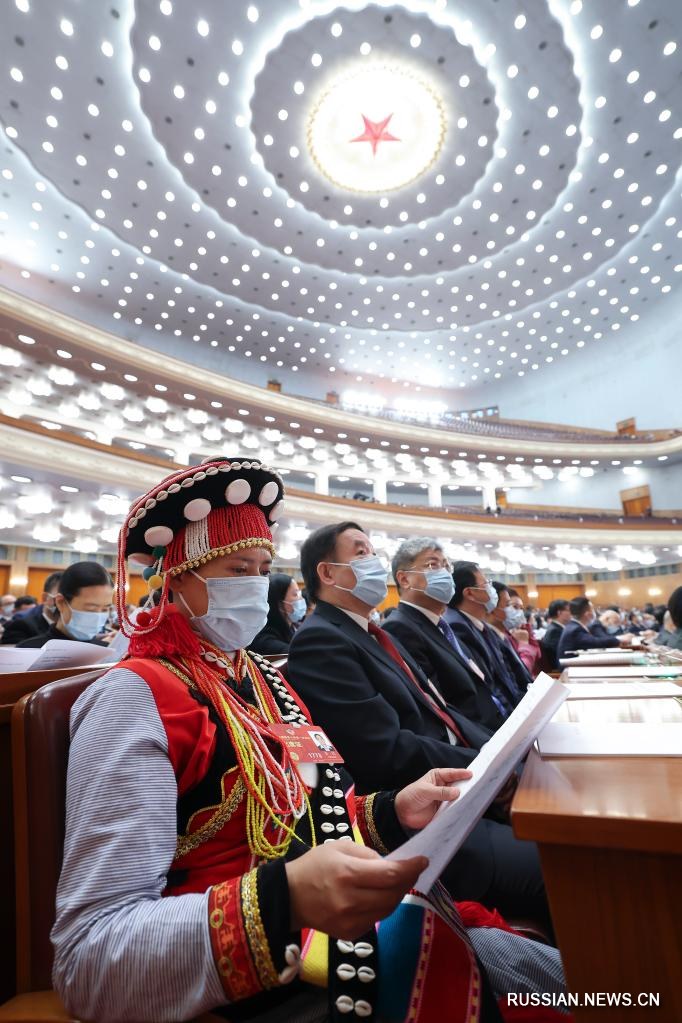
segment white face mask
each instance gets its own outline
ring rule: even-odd
[[[269,579],[264,576],[212,577],[205,578],[192,570],[189,570],[206,585],[208,596],[207,613],[195,617],[181,593],[177,595],[192,616],[191,621],[194,629],[225,652],[230,652],[246,648],[266,624],[269,607],[268,602]]]

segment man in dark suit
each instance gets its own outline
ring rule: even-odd
[[[564,628],[571,618],[570,608],[568,600],[557,599],[550,602],[547,615],[548,625],[540,643],[543,654],[543,665],[545,670],[552,671],[560,670],[557,654],[558,643]]]
[[[455,593],[444,616],[462,646],[479,668],[495,702],[506,717],[511,712],[521,699],[528,683],[527,676],[522,680],[517,678],[496,634],[486,621],[486,617],[497,605],[499,597],[496,591],[475,562],[459,561],[453,567],[453,578],[455,585]]]
[[[467,657],[454,634],[442,617],[454,589],[450,565],[437,540],[430,538],[417,538],[403,542],[395,553],[392,563],[392,571],[400,596],[400,602],[383,625],[384,629],[405,648],[421,668],[425,675],[437,688],[447,703],[472,720],[494,731],[505,720],[494,702],[475,663]]]
[[[55,600],[62,574],[61,572],[54,572],[48,576],[45,582],[40,604],[23,613],[16,614],[5,626],[1,640],[1,644],[11,644],[15,645],[28,639],[33,639],[48,632],[56,619],[56,609]]]
[[[591,600],[583,595],[570,600],[571,620],[567,623],[560,637],[557,649],[557,656],[560,660],[568,651],[616,648],[629,645],[632,637],[628,634],[617,636],[607,635],[603,637],[594,636],[590,631],[590,627],[597,618]]]
[[[341,754],[360,794],[399,787],[435,766],[467,767],[490,734],[445,704],[406,650],[383,631],[368,622],[371,609],[385,600],[387,571],[374,553],[369,538],[356,523],[346,522],[318,529],[308,537],[301,548],[301,568],[307,592],[317,603],[315,611],[294,634],[289,653],[289,678],[310,711],[313,722],[323,728]],[[526,914],[548,923],[544,886],[535,844],[515,839],[508,824],[487,818],[480,821],[442,876],[454,898],[478,900],[509,915]],[[493,804],[493,813],[501,817],[505,812],[500,803]]]

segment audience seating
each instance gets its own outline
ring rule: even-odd
[[[0,1008],[0,1021],[30,1020],[34,1023],[62,1023],[73,1020],[50,987],[53,956],[49,935],[54,919],[55,894],[61,866],[64,833],[66,780],[69,739],[69,714],[74,701],[101,672],[96,670],[51,683],[22,697],[12,711],[12,753],[16,866],[16,895],[17,917],[16,942],[18,995]],[[199,1023],[218,1023],[219,1017],[207,1013]]]

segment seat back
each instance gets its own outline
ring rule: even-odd
[[[65,824],[66,781],[69,743],[69,718],[72,705],[89,684],[102,675],[107,668],[98,668],[47,685],[25,696],[16,704],[12,713],[12,753],[15,843],[17,923],[16,927],[17,989],[19,993],[50,989],[53,953],[49,937],[55,917],[55,897],[62,861]]]

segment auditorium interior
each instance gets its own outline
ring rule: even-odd
[[[663,0],[0,0],[0,839],[0,1021],[192,1021],[442,1023],[682,1020],[682,289],[682,4]]]

